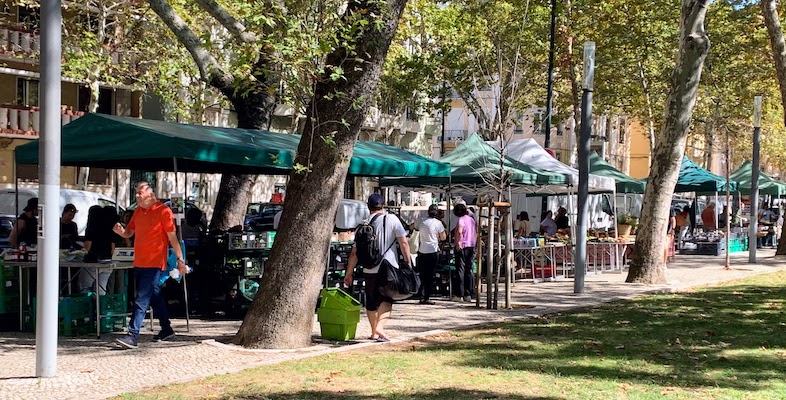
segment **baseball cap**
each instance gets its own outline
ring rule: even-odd
[[[377,194],[376,193],[369,196],[367,203],[369,208],[373,208],[377,209],[383,207],[384,205],[384,199],[381,194]]]
[[[38,208],[38,198],[36,197],[29,199],[27,203],[27,206],[23,209],[25,212],[33,210]]]
[[[78,211],[74,204],[69,203],[67,204],[66,204],[63,210],[64,214],[66,212],[74,211],[72,212],[77,213]]]
[[[439,210],[439,206],[436,204],[431,204],[428,209],[429,214],[430,213],[433,212],[438,212]]]

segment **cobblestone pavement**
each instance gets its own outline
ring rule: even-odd
[[[0,332],[0,399],[96,399],[197,378],[236,371],[255,366],[378,344],[362,339],[352,344],[322,343],[307,349],[289,351],[247,350],[221,343],[237,331],[240,321],[191,320],[190,332],[185,332],[185,320],[174,320],[173,325],[178,334],[171,342],[152,343],[149,329],[143,330],[141,348],[134,350],[119,350],[111,344],[118,334],[104,334],[102,338],[59,338],[57,378],[35,379],[35,336],[29,333]],[[730,270],[723,270],[724,257],[696,256],[677,256],[678,261],[669,265],[668,274],[669,283],[664,285],[624,284],[626,274],[612,273],[586,276],[585,293],[573,294],[573,279],[535,284],[530,281],[518,281],[513,288],[513,310],[490,310],[474,308],[474,303],[454,303],[438,299],[435,306],[418,305],[414,300],[395,305],[388,332],[396,340],[405,340],[442,331],[495,321],[546,314],[617,299],[633,297],[644,293],[678,291],[786,269],[786,258],[774,259],[774,250],[759,250],[759,264],[754,265],[747,262],[747,252],[733,255]],[[357,338],[367,338],[371,332],[363,316],[357,331]],[[319,326],[315,318],[314,335],[319,336]]]

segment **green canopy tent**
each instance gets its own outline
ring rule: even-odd
[[[596,153],[592,152],[589,159],[589,169],[592,174],[609,177],[615,180],[617,193],[632,193],[639,194],[644,193],[645,182],[631,177],[616,169],[605,161]]]
[[[761,194],[777,196],[786,196],[786,183],[781,182],[776,180],[764,173],[760,171],[758,180],[759,192]],[[752,180],[751,174],[752,170],[751,161],[746,161],[735,171],[729,176],[738,183],[738,191],[744,194],[750,193]]]
[[[453,190],[462,189],[475,193],[484,192],[491,188],[489,182],[499,178],[501,165],[505,173],[509,175],[513,191],[521,191],[527,193],[533,193],[544,190],[564,192],[570,182],[569,178],[562,174],[545,171],[535,168],[504,156],[481,139],[477,134],[473,134],[450,153],[439,160],[451,165],[450,177],[441,177],[435,176],[420,178],[385,178],[379,182],[384,186],[395,186],[441,190],[449,187]]]
[[[678,180],[675,187],[674,193],[695,192],[711,193],[726,192],[726,178],[714,174],[696,164],[684,155],[682,161],[680,168]],[[731,178],[729,187],[730,191],[737,191],[737,183]]]
[[[176,170],[194,172],[269,174],[287,174],[293,167],[293,160],[301,136],[266,131],[181,124],[168,122],[98,114],[88,114],[62,127],[62,165],[96,167],[116,169],[137,169],[167,171]],[[434,176],[449,177],[450,165],[378,142],[357,141],[347,174],[358,176]],[[38,164],[39,139],[15,148],[15,159],[18,164]]]

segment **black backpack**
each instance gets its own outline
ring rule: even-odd
[[[380,250],[379,244],[375,229],[373,225],[374,221],[382,214],[377,214],[369,221],[363,223],[356,228],[355,236],[356,254],[359,264],[367,268],[373,268],[380,264],[384,255]],[[383,231],[384,229],[385,219],[383,216]]]

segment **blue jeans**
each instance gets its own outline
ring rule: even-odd
[[[157,268],[144,268],[134,267],[134,276],[136,283],[136,293],[132,315],[129,327],[129,333],[138,336],[140,328],[145,316],[148,307],[152,306],[154,315],[159,319],[161,327],[164,330],[171,327],[169,316],[166,304],[160,293],[160,276],[163,272]]]

